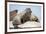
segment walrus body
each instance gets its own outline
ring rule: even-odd
[[[30,8],[26,8],[25,11],[27,12],[23,13],[23,12],[19,14],[16,15],[13,20],[13,24],[16,28],[16,25],[19,25],[25,23],[27,21],[34,21],[38,22],[39,20],[37,17],[33,15],[32,17],[32,12]]]

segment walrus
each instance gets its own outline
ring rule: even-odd
[[[32,12],[30,8],[26,8],[23,12],[16,15],[13,20],[13,25],[16,29],[16,26],[18,28],[17,24],[18,25],[22,24],[28,21],[34,21],[39,22],[39,20],[37,16],[32,15]],[[26,13],[23,13],[24,12]]]

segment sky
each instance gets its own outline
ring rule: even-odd
[[[9,10],[12,11],[14,10],[23,11],[27,8],[30,8],[32,11],[32,13],[40,18],[41,12],[41,6],[31,5],[22,5],[14,4],[10,4],[9,6]]]

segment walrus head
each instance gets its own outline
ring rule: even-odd
[[[30,8],[27,8],[25,9],[26,13],[22,16],[21,21],[22,23],[26,23],[25,22],[30,20],[30,17],[32,12]]]

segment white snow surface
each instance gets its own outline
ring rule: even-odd
[[[17,26],[22,28],[27,27],[31,27],[32,29],[32,27],[36,28],[41,27],[40,23],[38,22],[30,21],[28,21],[23,24]],[[14,27],[12,23],[12,21],[8,24],[11,24],[9,26],[13,28]]]

